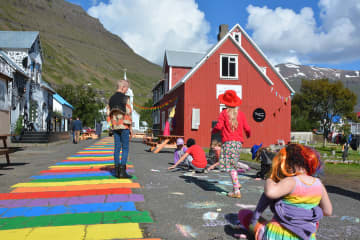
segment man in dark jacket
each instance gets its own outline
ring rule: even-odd
[[[114,152],[115,174],[118,178],[131,178],[131,175],[127,174],[126,169],[126,165],[128,157],[129,145],[130,138],[132,134],[132,111],[129,97],[125,95],[129,87],[128,81],[124,80],[120,80],[117,84],[117,90],[115,94],[110,98],[109,103],[107,107],[108,111],[107,112],[109,122],[113,131],[115,147]],[[121,158],[121,163],[120,160],[120,150],[122,151]]]
[[[79,118],[78,116],[74,122],[73,120],[73,124],[72,129],[75,133],[75,142],[73,143],[77,144],[79,142],[80,138],[80,132],[82,129],[82,123],[79,119]]]

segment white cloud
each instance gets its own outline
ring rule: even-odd
[[[137,53],[151,61],[162,64],[164,52],[165,49],[199,51],[204,52],[211,46],[207,37],[210,28],[209,24],[205,19],[204,13],[199,10],[195,0],[156,0],[156,2],[148,0],[110,0],[108,4],[100,2],[97,6],[89,8],[88,13],[92,16],[99,19],[106,29],[119,36]]]
[[[246,8],[249,14],[247,28],[253,30],[252,38],[273,61],[279,63],[289,61],[294,61],[294,63],[337,63],[354,60],[359,58],[360,50],[360,2],[357,0],[320,0],[319,2],[321,25],[317,25],[313,10],[306,7],[302,9],[297,13],[290,9],[278,8],[272,9],[250,5]]]

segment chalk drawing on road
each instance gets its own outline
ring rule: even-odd
[[[170,192],[170,194],[175,195],[184,195],[184,193],[180,192]]]
[[[360,228],[356,225],[349,225],[347,226],[339,226],[335,228],[325,227],[320,227],[317,232],[316,235],[317,239],[329,240],[348,239],[359,239],[356,237],[360,236]]]
[[[161,189],[168,188],[168,186],[166,185],[162,185],[159,183],[153,183],[151,182],[145,185],[146,190],[147,189]]]
[[[205,227],[211,227],[224,226],[229,224],[229,221],[226,220],[224,214],[220,214],[216,212],[208,212],[203,215],[204,224],[202,225]],[[216,215],[217,213],[219,215]],[[216,216],[216,219],[215,217]]]
[[[235,205],[238,207],[245,209],[249,209],[256,208],[256,205],[250,204],[242,204],[236,203]]]
[[[225,204],[221,203],[217,203],[214,201],[207,201],[203,202],[190,202],[184,205],[186,206],[184,207],[197,209],[210,208],[217,208],[225,206]]]
[[[353,222],[354,223],[360,223],[360,219],[358,217],[348,216],[342,216],[340,219],[340,220],[345,221]]]
[[[203,214],[203,220],[206,221],[216,220],[219,214],[218,212],[207,212]]]
[[[176,227],[177,229],[184,237],[189,238],[195,238],[197,235],[197,233],[193,232],[192,228],[191,227],[186,225],[176,224]]]

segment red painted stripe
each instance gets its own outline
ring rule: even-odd
[[[119,194],[131,194],[132,190],[129,188],[108,188],[110,189],[88,190],[69,191],[41,192],[34,192],[28,193],[30,192],[22,193],[0,193],[0,200],[21,199],[25,199],[46,198],[53,198],[70,197],[81,196],[98,195]]]

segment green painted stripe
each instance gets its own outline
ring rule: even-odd
[[[93,177],[85,177],[67,178],[63,178],[45,179],[35,179],[29,182],[35,183],[36,182],[65,182],[87,180],[94,180],[111,179],[117,179],[116,177],[112,176],[95,176]],[[133,175],[131,179],[137,179],[137,177]]]
[[[18,217],[12,218],[0,219],[0,230],[4,230],[26,228],[54,226],[79,225],[101,224],[116,223],[153,223],[153,221],[149,213],[150,212],[130,211],[116,211],[114,212],[83,213],[77,214],[69,214],[55,215],[32,217]]]

